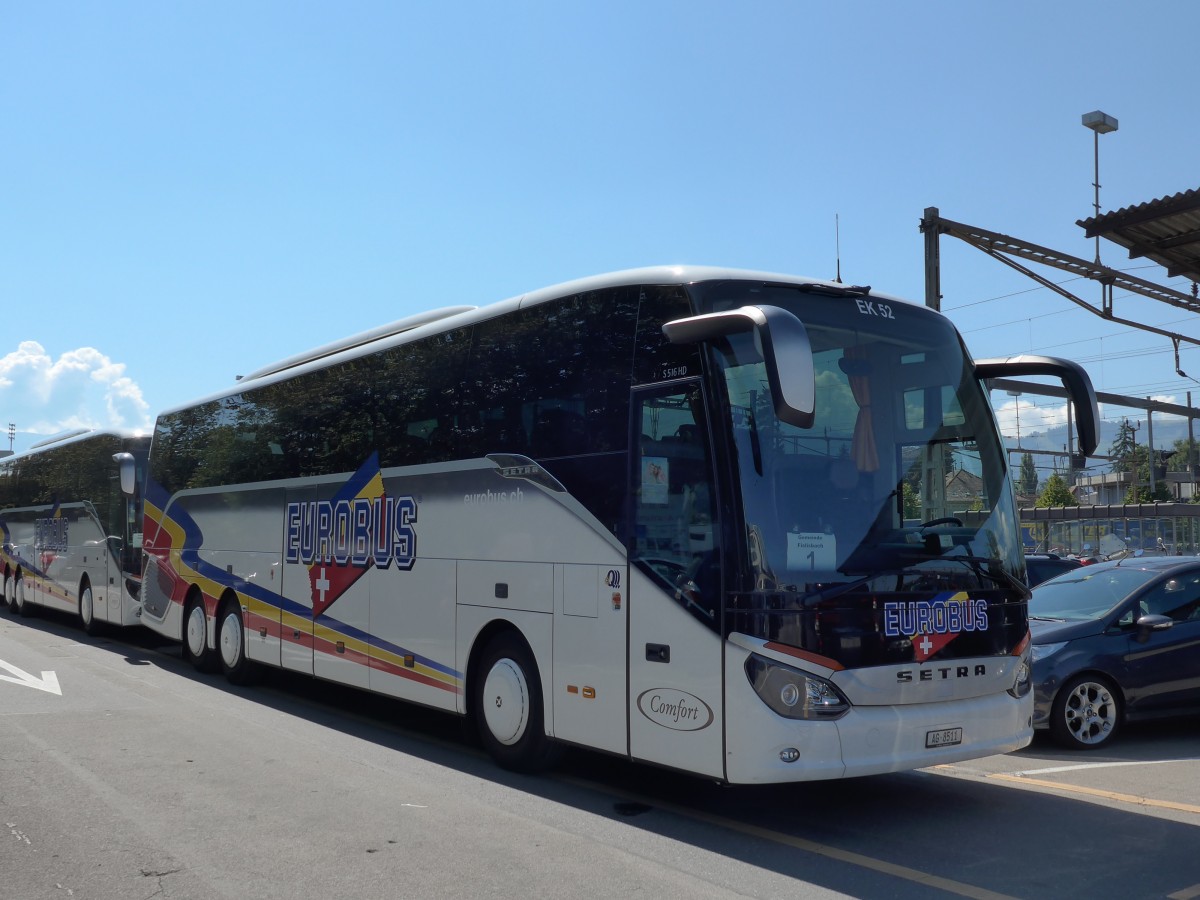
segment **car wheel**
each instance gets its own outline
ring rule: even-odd
[[[478,666],[477,684],[472,690],[472,707],[480,738],[487,752],[504,768],[520,772],[540,771],[552,765],[561,753],[561,747],[545,735],[542,695],[537,667],[524,641],[515,632],[505,632],[493,638],[484,651]]]
[[[1088,675],[1077,677],[1067,682],[1054,699],[1050,724],[1052,737],[1061,745],[1076,750],[1092,750],[1108,744],[1118,731],[1121,723],[1121,698],[1109,682],[1099,676]]]

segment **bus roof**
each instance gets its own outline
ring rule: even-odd
[[[426,324],[474,310],[475,306],[453,306],[428,311],[410,316],[392,323],[335,341],[312,350],[303,352],[256,370],[245,376],[237,376],[240,382],[250,381],[293,368],[306,363],[408,331]]]
[[[98,429],[81,429],[71,430],[48,437],[35,443],[20,453],[0,458],[0,462],[6,463],[10,461],[36,455],[51,449],[92,439],[98,437],[114,437],[125,440],[150,437],[147,432],[133,429],[107,428]]]
[[[581,278],[553,285],[480,306],[450,306],[423,312],[292,356],[240,376],[236,385],[201,398],[161,411],[171,413],[240,393],[244,390],[267,385],[296,375],[451,329],[468,326],[500,315],[572,295],[615,287],[639,285],[686,285],[709,281],[730,280],[757,281],[780,284],[809,285],[845,291],[848,286],[838,282],[763,271],[707,266],[675,265],[635,268]],[[896,302],[912,302],[864,287],[864,295]]]

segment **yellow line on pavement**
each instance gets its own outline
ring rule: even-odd
[[[702,821],[715,826],[856,866],[974,900],[1017,900],[1011,896],[938,876],[869,856],[786,834],[744,822],[663,801],[609,788],[570,776],[557,776],[556,780],[572,783],[576,786],[617,796],[689,819]]]
[[[1070,793],[1077,793],[1145,807],[1152,807],[1200,814],[1200,806],[1154,799],[1110,791],[1067,784],[1059,782],[1011,775],[1003,773],[997,773],[986,776],[991,779],[1008,781],[1013,783],[1045,787]]]

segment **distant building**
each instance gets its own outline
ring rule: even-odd
[[[981,498],[983,494],[983,483],[981,478],[963,469],[958,469],[946,477],[945,490],[946,501],[951,503],[968,505]]]
[[[1075,490],[1076,496],[1081,505],[1114,505],[1123,504],[1134,479],[1132,472],[1110,472],[1102,474],[1079,476]],[[1188,502],[1196,495],[1196,484],[1193,476],[1185,472],[1167,472],[1165,478],[1159,480],[1166,484],[1173,500]]]

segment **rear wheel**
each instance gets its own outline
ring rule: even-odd
[[[525,642],[514,632],[505,632],[491,639],[480,659],[472,695],[473,713],[482,743],[490,755],[504,768],[520,772],[536,772],[552,766],[561,752],[561,747],[545,735],[542,693],[537,667]]]
[[[94,597],[91,585],[85,582],[79,594],[78,613],[81,627],[86,634],[94,636],[100,631],[101,625],[95,618],[94,603]]]
[[[204,605],[200,597],[194,595],[186,602],[184,615],[182,639],[182,657],[200,672],[212,669],[212,654],[207,645],[207,625]]]
[[[218,620],[218,644],[221,666],[228,680],[233,684],[242,685],[251,683],[257,674],[257,666],[246,657],[243,621],[240,608],[236,602],[231,600],[224,603]]]
[[[1112,685],[1100,676],[1086,675],[1076,677],[1065,684],[1055,698],[1052,709],[1050,727],[1052,736],[1060,745],[1077,750],[1091,750],[1107,745],[1118,731],[1121,723],[1121,698]]]
[[[12,577],[4,576],[0,583],[3,593],[0,597],[0,611],[7,611],[12,608],[12,592],[13,582]]]
[[[33,604],[28,601],[25,591],[24,577],[18,576],[15,581],[13,597],[13,605],[16,611],[23,617],[28,617],[34,614]]]

